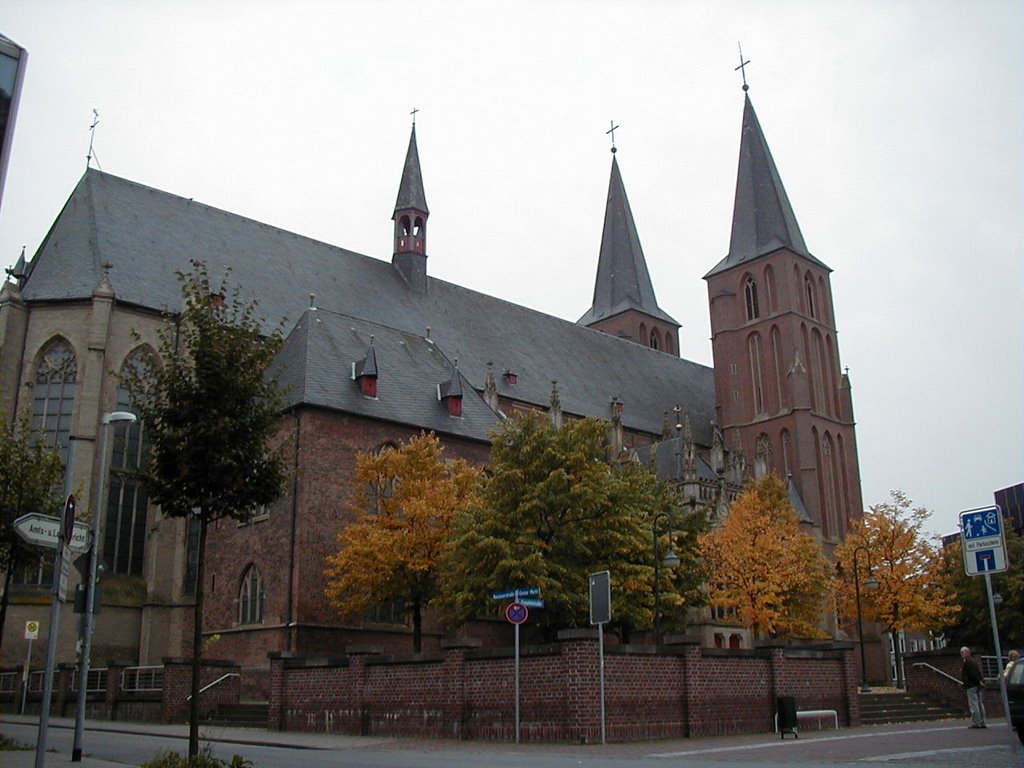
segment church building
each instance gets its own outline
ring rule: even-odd
[[[651,461],[678,488],[685,506],[712,506],[721,514],[745,480],[772,471],[785,479],[802,522],[830,552],[862,510],[850,382],[840,365],[829,269],[806,245],[750,100],[746,93],[729,254],[706,257],[714,367],[681,357],[678,322],[658,306],[616,154],[612,160],[592,304],[574,323],[431,277],[429,230],[429,211],[413,125],[391,217],[394,225],[390,259],[355,253],[89,168],[32,258],[19,260],[0,294],[0,411],[9,424],[23,414],[65,460],[67,483],[85,509],[102,514],[103,605],[94,640],[94,659],[118,658],[142,665],[191,653],[191,598],[195,589],[194,537],[185,520],[164,518],[151,506],[137,470],[146,437],[146,424],[112,424],[105,498],[96,498],[103,414],[131,407],[118,373],[138,365],[181,302],[176,273],[201,260],[214,279],[224,274],[258,305],[269,330],[284,321],[287,339],[276,364],[289,393],[281,424],[295,450],[290,482],[280,499],[244,525],[223,519],[209,531],[204,634],[212,644],[205,655],[261,668],[272,650],[324,655],[354,643],[373,643],[398,652],[412,647],[400,606],[383,606],[360,622],[342,623],[324,593],[324,561],[348,520],[356,454],[396,446],[424,430],[438,434],[448,455],[486,464],[491,431],[504,419],[539,409],[557,420],[591,415],[608,421],[611,459]],[[49,597],[47,565],[22,561],[10,583],[5,649]],[[707,645],[748,642],[739,629],[715,626],[710,614],[701,630]],[[77,620],[65,604],[58,661],[74,660]],[[424,635],[424,648],[436,647],[443,630],[434,626]]]

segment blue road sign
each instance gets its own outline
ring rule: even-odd
[[[961,521],[963,532],[963,538],[968,541],[985,538],[1002,536],[1002,527],[1000,510],[997,506],[973,511],[962,514]]]
[[[960,523],[965,570],[967,575],[972,576],[1007,571],[1008,561],[1003,528],[1001,509],[997,506],[960,512]]]
[[[518,601],[522,597],[539,597],[542,590],[538,587],[526,587],[509,590],[498,591],[492,592],[492,599],[497,600],[513,599]]]
[[[520,598],[517,602],[529,608],[545,608],[545,600],[537,598]]]

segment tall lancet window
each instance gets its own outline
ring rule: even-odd
[[[748,321],[756,319],[760,316],[758,298],[757,284],[751,276],[748,276],[744,282],[744,291],[746,310],[746,316]]]

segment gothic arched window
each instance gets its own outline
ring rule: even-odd
[[[744,291],[746,311],[746,317],[748,321],[756,319],[760,316],[758,299],[757,285],[752,276],[747,276],[744,282]]]
[[[250,565],[243,575],[238,600],[239,607],[238,618],[238,624],[261,624],[263,620],[265,594],[261,576],[258,568],[254,565]]]
[[[66,467],[67,462],[77,377],[77,365],[74,351],[65,339],[59,338],[54,340],[45,348],[38,363],[33,394],[32,419],[31,426],[38,440],[48,447],[57,449]]]
[[[148,495],[140,471],[146,449],[145,427],[143,421],[133,423],[119,422],[114,425],[113,447],[110,465],[109,486],[104,533],[103,555],[113,573],[142,576],[148,507]],[[149,369],[149,353],[140,348],[133,351],[123,362],[118,390],[117,410],[132,411],[132,395],[130,387],[135,384],[143,384],[152,378]]]
[[[809,272],[804,279],[805,292],[807,307],[807,311],[810,317],[815,318],[816,316],[816,304],[815,287],[813,279]]]

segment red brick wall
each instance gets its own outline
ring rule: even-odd
[[[834,708],[844,724],[858,723],[852,648],[847,645],[828,649],[769,648],[752,651],[702,649],[693,644],[656,651],[650,647],[605,648],[606,733],[609,741],[772,731],[777,696],[795,696],[800,709]],[[334,659],[302,659],[283,654],[272,656],[271,728],[368,734],[512,740],[515,734],[514,657],[510,650],[453,648],[444,652],[413,657],[356,656]],[[576,630],[563,633],[559,644],[523,647],[520,654],[520,738],[524,741],[600,741],[600,654],[594,631]]]

